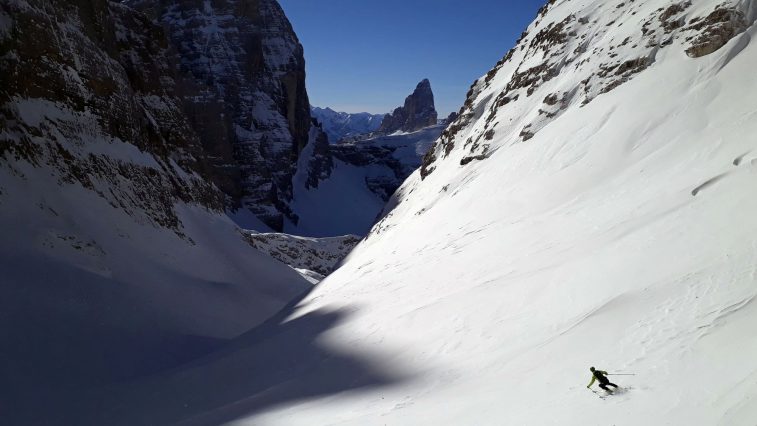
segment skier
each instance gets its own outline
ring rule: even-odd
[[[617,389],[619,387],[615,384],[610,382],[606,376],[608,373],[605,371],[597,370],[593,367],[590,367],[590,371],[592,372],[592,378],[590,382],[587,386],[587,388],[591,388],[595,381],[599,381],[599,387],[603,389],[608,392],[612,393],[612,390],[608,389],[608,385],[613,387]]]

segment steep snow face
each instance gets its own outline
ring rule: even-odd
[[[353,137],[373,132],[379,128],[384,117],[382,114],[356,113],[338,112],[328,108],[311,107],[311,115],[321,123],[325,132],[328,136],[330,143],[337,143],[345,137]]]
[[[754,1],[606,1],[556,0],[543,9],[516,46],[495,69],[475,83],[460,117],[443,133],[422,172],[414,173],[396,193],[391,210],[337,272],[326,279],[301,305],[292,322],[320,309],[350,309],[354,314],[323,337],[324,345],[371,354],[379,366],[418,375],[414,380],[400,385],[285,406],[236,424],[477,424],[753,425],[757,415],[757,316],[755,262],[757,254],[757,145],[757,87],[753,79],[757,53]],[[603,400],[586,389],[590,366],[637,375],[611,377],[625,390]]]
[[[176,367],[217,347],[273,315],[311,286],[290,268],[251,248],[235,225],[223,214],[223,194],[205,179],[206,166],[199,140],[182,113],[172,55],[160,29],[134,10],[111,1],[18,1],[3,4],[2,22],[10,22],[11,30],[0,34],[0,56],[3,84],[0,93],[0,238],[0,332],[3,381],[0,398],[15,409],[0,412],[1,424],[83,424],[62,415],[60,410],[77,411],[82,390]]]
[[[474,83],[458,118],[452,123],[424,162],[422,176],[432,173],[439,159],[451,157],[448,161],[464,165],[487,158],[495,150],[531,139],[542,129],[566,112],[585,105],[639,76],[663,58],[682,51],[691,58],[715,51],[753,22],[754,8],[752,1],[728,2],[714,5],[706,1],[672,3],[651,1],[599,2],[574,3],[550,1],[539,13],[536,20],[522,35],[516,46],[485,76]]]

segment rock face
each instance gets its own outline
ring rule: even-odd
[[[337,112],[329,108],[311,107],[311,115],[321,123],[324,130],[328,136],[330,143],[339,143],[343,138],[355,137],[378,130],[384,117],[382,114],[356,113]]]
[[[174,201],[196,202],[215,210],[223,209],[223,195],[200,177],[208,173],[200,140],[183,113],[175,64],[176,57],[166,46],[163,31],[129,8],[109,1],[71,2],[48,0],[34,7],[17,2],[4,7],[14,24],[2,41],[2,90],[0,94],[3,133],[0,153],[7,160],[24,160],[36,165],[56,169],[64,183],[77,183],[94,190],[101,180],[110,181],[111,189],[96,191],[111,203],[128,210],[143,210],[154,223],[180,231],[181,226],[172,205]],[[107,153],[107,146],[114,143],[126,143],[152,155],[161,171]],[[44,23],[52,17],[74,20],[78,25],[66,26]]]
[[[392,113],[385,116],[379,129],[378,132],[386,134],[393,133],[397,131],[410,132],[414,131],[437,124],[438,115],[435,109],[434,98],[430,83],[428,79],[424,79],[417,86],[414,92],[406,98],[404,106],[396,109]]]
[[[711,13],[704,18],[700,17],[692,21],[688,29],[699,32],[697,36],[692,36],[686,40],[691,40],[691,45],[685,52],[691,57],[699,57],[707,55],[714,52],[722,47],[730,40],[737,35],[745,31],[748,26],[743,12],[733,7],[729,8],[727,5],[720,5]]]
[[[309,238],[277,233],[257,233],[246,230],[245,235],[250,245],[268,254],[274,258],[296,269],[307,278],[319,278],[318,281],[336,270],[341,262],[360,241],[360,237],[351,235],[323,238]]]
[[[171,45],[179,54],[182,72],[187,78],[182,101],[214,169],[215,182],[232,200],[232,207],[249,209],[273,229],[281,229],[284,217],[297,221],[288,205],[292,198],[292,179],[299,154],[307,142],[311,123],[308,98],[305,88],[305,65],[302,47],[283,11],[275,0],[219,0],[211,1],[189,0],[127,0],[127,4],[148,14],[164,27]]]
[[[310,130],[309,137],[309,141],[302,153],[298,167],[299,172],[304,178],[306,188],[314,188],[318,186],[320,181],[327,179],[330,175],[334,167],[333,159],[328,137],[321,125],[316,119],[313,119],[313,124]]]
[[[366,169],[365,183],[370,190],[384,201],[388,201],[397,188],[416,170],[420,167],[424,155],[432,146],[443,130],[443,125],[436,125],[424,128],[411,134],[387,135],[374,135],[368,138],[352,142],[339,144],[331,146],[331,152],[334,158],[350,165]],[[386,174],[387,169],[392,172]]]

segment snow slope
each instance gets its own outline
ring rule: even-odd
[[[687,30],[694,17],[709,16],[720,2],[699,0],[679,13],[685,24],[666,33],[661,28],[668,1],[629,1],[551,1],[510,56],[474,85],[461,115],[428,156],[424,173],[414,173],[396,194],[392,208],[340,268],[293,309],[231,344],[233,348],[172,372],[109,389],[100,400],[107,420],[93,424],[282,425],[587,425],[754,425],[757,418],[757,321],[755,256],[757,252],[757,150],[752,136],[757,132],[756,86],[752,77],[757,58],[754,0],[728,3],[744,13],[745,29],[711,54],[689,58],[690,34],[705,34],[706,28]],[[613,377],[626,391],[603,400],[585,389],[589,366],[637,375]],[[654,50],[654,62],[631,75],[620,65],[649,52]],[[546,38],[541,30],[574,14],[577,26]],[[550,94],[574,93],[556,112],[541,113]],[[653,21],[658,44],[638,43],[640,24]],[[544,121],[526,142],[521,130],[540,115]],[[620,64],[593,83],[584,81],[613,60]],[[633,34],[634,38],[617,58],[606,50]],[[571,48],[583,35],[604,52]],[[547,60],[558,74],[515,72],[541,66]]]
[[[233,424],[278,425],[332,424],[619,425],[757,425],[757,283],[755,260],[757,253],[757,146],[753,136],[757,130],[757,87],[753,78],[757,55],[754,1],[726,2],[743,13],[747,28],[711,54],[693,58],[684,53],[702,29],[687,29],[711,15],[721,1],[695,1],[679,15],[684,24],[666,34],[660,18],[671,3],[663,1],[565,1],[556,1],[538,18],[510,57],[473,87],[456,135],[446,157],[441,142],[424,181],[417,172],[400,188],[394,207],[336,273],[326,279],[302,304],[292,321],[324,309],[352,309],[353,315],[322,338],[328,346],[373,354],[378,365],[418,375],[402,384],[284,406],[262,415],[238,418]],[[613,377],[628,390],[603,400],[585,389],[589,366],[637,375]],[[569,45],[545,48],[533,41],[540,30],[571,15],[576,25],[565,31],[567,42],[592,39],[583,53]],[[635,75],[611,72],[622,84],[598,77],[599,85],[585,90],[585,79],[613,60],[620,64],[653,52],[654,61]],[[521,70],[541,65],[543,59],[559,64],[556,74],[510,93],[520,101],[496,105]],[[549,94],[574,94],[552,118],[538,112]],[[638,40],[647,20],[661,41]],[[478,140],[489,146],[470,153],[477,136],[495,128],[494,136]],[[522,128],[538,120],[530,140],[523,142]],[[633,37],[613,58],[607,49]]]
[[[73,409],[81,400],[81,392],[103,384],[149,374],[179,365],[214,349],[265,320],[310,286],[294,271],[247,245],[236,226],[224,215],[193,204],[177,204],[175,208],[181,232],[156,225],[137,208],[128,210],[113,207],[107,199],[78,185],[61,185],[49,170],[18,163],[12,169],[0,168],[0,226],[4,230],[0,246],[0,268],[3,272],[0,331],[3,343],[1,373],[5,380],[0,397],[15,408],[0,415],[3,424],[50,424],[53,420],[67,423],[59,411]],[[125,144],[110,147],[111,157],[118,148],[148,164],[152,158]]]
[[[121,4],[104,0],[14,2],[3,2],[2,25],[11,24],[12,32],[0,32],[2,80],[0,95],[0,360],[0,425],[79,424],[78,415],[99,412],[96,398],[102,387],[171,369],[211,352],[269,318],[313,286],[290,268],[249,246],[239,229],[223,212],[224,195],[206,179],[205,155],[180,106],[171,53],[159,29],[142,15]]]

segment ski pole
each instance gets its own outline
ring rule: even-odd
[[[608,373],[608,375],[623,375],[634,376],[637,374],[633,373]]]

